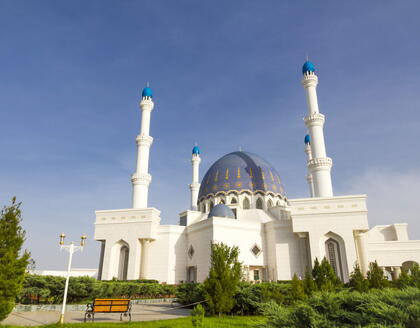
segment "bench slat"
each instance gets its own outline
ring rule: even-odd
[[[130,311],[129,310],[130,300],[128,299],[95,299],[93,303],[93,312],[98,313],[98,312],[103,313],[124,312]]]

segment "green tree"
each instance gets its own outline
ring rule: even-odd
[[[369,290],[369,283],[367,279],[366,279],[361,271],[360,266],[356,263],[354,267],[354,271],[351,273],[349,282],[349,286],[354,290],[361,292],[365,292]]]
[[[400,275],[397,280],[394,281],[394,285],[398,288],[402,289],[413,285],[412,276],[408,274],[409,273],[405,270],[402,270],[401,274]]]
[[[21,255],[21,249],[25,239],[25,232],[20,225],[21,223],[21,216],[20,203],[16,203],[16,199],[13,197],[11,206],[5,206],[0,213],[0,321],[6,318],[8,314],[12,311],[15,301],[21,290],[27,266],[29,262],[30,255],[26,250]]]
[[[292,299],[294,301],[304,300],[306,297],[305,291],[304,288],[304,282],[298,278],[298,277],[295,272],[292,279],[291,289],[291,293]]]
[[[369,269],[367,273],[367,279],[369,283],[370,288],[376,288],[378,289],[383,288],[389,285],[389,283],[387,279],[384,275],[384,273],[383,269],[379,267],[376,261],[374,262],[369,263]]]
[[[411,277],[411,281],[414,287],[420,288],[420,268],[418,263],[415,263],[411,269],[410,270]]]
[[[314,281],[311,271],[307,271],[305,274],[305,277],[303,282],[304,286],[304,290],[306,295],[312,295],[313,292],[316,291],[317,287]]]
[[[325,291],[334,291],[337,287],[341,285],[341,281],[340,280],[326,258],[324,257],[320,264],[317,258],[315,259],[314,266],[312,272],[313,277],[318,290]]]
[[[219,315],[231,311],[235,303],[234,300],[234,296],[241,278],[242,272],[241,264],[238,260],[239,251],[238,247],[230,247],[222,243],[218,244],[213,244],[211,247],[211,266],[208,278],[204,281],[203,290],[205,299],[210,313]]]

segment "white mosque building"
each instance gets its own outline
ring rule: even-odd
[[[179,214],[179,225],[161,225],[160,210],[148,206],[148,189],[152,179],[148,172],[149,152],[153,139],[149,134],[151,114],[154,108],[152,91],[148,86],[143,90],[140,105],[142,115],[140,133],[136,138],[138,152],[136,170],[131,179],[133,188],[132,208],[96,211],[95,239],[101,243],[98,278],[103,280],[118,279],[153,279],[170,284],[185,282],[202,282],[209,273],[211,244],[221,242],[239,248],[246,279],[250,281],[266,281],[289,280],[295,273],[302,277],[313,264],[315,259],[327,258],[341,280],[347,281],[355,263],[359,264],[363,272],[367,271],[369,262],[376,261],[395,279],[404,267],[409,267],[415,262],[420,263],[420,240],[414,241],[408,239],[406,223],[369,227],[366,195],[334,196],[331,177],[332,159],[327,156],[323,132],[325,117],[318,109],[317,90],[318,78],[313,64],[307,60],[302,67],[303,76],[301,82],[306,94],[308,110],[304,122],[309,133],[305,138],[308,173],[306,178],[309,186],[310,198],[286,199],[279,173],[269,163],[256,154],[244,151],[235,151],[220,158],[209,168],[200,183],[199,175],[200,151],[196,145],[192,151],[191,205],[189,209]]]

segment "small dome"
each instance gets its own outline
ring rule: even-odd
[[[199,155],[200,154],[200,150],[198,146],[194,146],[192,150],[192,154],[195,154]]]
[[[212,217],[223,217],[228,218],[235,219],[235,216],[233,212],[227,205],[223,204],[219,204],[213,207],[208,216],[209,218]]]
[[[315,72],[315,67],[313,63],[309,61],[306,61],[303,66],[302,69],[302,73],[304,74],[308,72]]]
[[[148,97],[153,98],[153,93],[151,88],[149,87],[145,87],[142,92],[142,97]]]
[[[304,139],[305,144],[310,144],[311,140],[310,136],[311,135],[307,134]]]

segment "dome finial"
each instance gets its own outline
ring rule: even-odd
[[[153,93],[151,87],[150,89],[150,84],[148,80],[146,83],[146,87],[143,89],[142,94],[142,98],[153,98]]]
[[[303,75],[313,73],[315,72],[315,68],[314,64],[310,61],[309,60],[307,55],[307,59],[303,65],[302,70]]]
[[[192,150],[192,154],[195,155],[200,155],[200,150],[197,144],[197,143],[196,141],[195,145]]]

